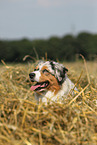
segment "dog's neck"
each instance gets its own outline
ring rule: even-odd
[[[52,101],[56,102],[58,100],[61,102],[63,98],[63,97],[67,97],[67,96],[70,91],[71,90],[71,94],[74,95],[74,91],[73,91],[73,93],[71,89],[73,89],[74,87],[74,85],[68,77],[67,77],[63,84],[62,84],[61,88],[57,93],[56,95],[54,91],[53,92],[49,90],[49,91],[42,92],[40,93],[36,93],[35,91],[35,97],[38,103],[41,101],[45,103],[45,104],[49,101],[50,102],[54,102]],[[74,90],[78,90],[77,89],[76,86],[75,89]]]
[[[35,98],[36,98],[38,105],[39,103],[39,102],[43,100],[43,97],[44,99],[47,92],[45,91],[43,92],[35,92],[34,95],[35,93]]]

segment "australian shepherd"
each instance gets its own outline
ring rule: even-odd
[[[39,103],[40,98],[42,101],[43,102],[47,104],[48,101],[53,102],[51,101],[56,102],[59,100],[61,103],[65,96],[66,98],[69,93],[71,89],[72,90],[72,94],[74,94],[74,90],[77,90],[76,86],[74,89],[74,85],[71,80],[67,77],[67,73],[68,69],[63,66],[63,65],[53,61],[40,61],[37,65],[33,72],[32,71],[29,75],[30,79],[32,82],[36,82],[35,85],[31,86],[31,90],[35,92],[35,97]]]

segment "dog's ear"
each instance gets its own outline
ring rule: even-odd
[[[61,85],[64,81],[66,77],[66,72],[68,72],[68,69],[63,66],[63,65],[53,61],[50,61],[50,64],[52,69],[51,73],[54,74],[59,84]]]
[[[58,81],[59,84],[61,85],[64,81],[66,77],[66,72],[68,72],[68,69],[64,67],[59,68],[61,69],[57,69],[56,77]]]

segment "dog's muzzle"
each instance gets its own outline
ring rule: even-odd
[[[35,78],[36,74],[32,72],[32,73],[29,74],[29,77],[32,82],[36,82],[37,83],[33,86],[31,86],[31,90],[34,91],[40,91],[38,92],[43,91],[44,91],[46,87],[47,88],[49,85],[49,81],[39,82],[35,81]]]

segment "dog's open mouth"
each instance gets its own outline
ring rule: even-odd
[[[38,82],[33,86],[31,86],[31,90],[34,91],[42,91],[46,89],[44,88],[47,88],[49,84],[49,81],[46,81],[42,82]]]

